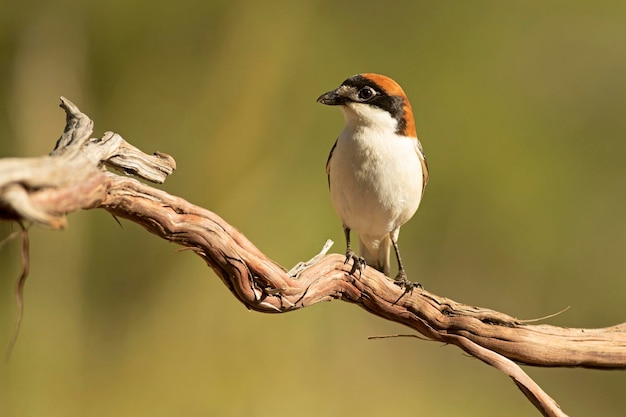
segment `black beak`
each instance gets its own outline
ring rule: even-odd
[[[319,103],[327,105],[342,105],[347,101],[345,97],[339,94],[337,90],[332,90],[321,95],[317,100]]]

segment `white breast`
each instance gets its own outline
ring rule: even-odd
[[[422,167],[418,154],[416,139],[398,136],[385,129],[381,129],[348,123],[338,138],[336,146],[329,162],[329,177],[331,198],[336,211],[345,225],[359,234],[376,238],[382,238],[408,221],[418,208],[421,199],[423,186]]]

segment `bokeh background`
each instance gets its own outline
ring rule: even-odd
[[[435,293],[527,319],[545,316],[570,306],[570,310],[545,322],[572,327],[604,327],[626,320],[626,3],[619,1],[432,2],[328,1],[93,1],[1,1],[0,6],[0,157],[35,156],[50,152],[65,123],[57,98],[66,95],[95,121],[96,136],[112,129],[146,152],[161,151],[175,156],[179,168],[161,188],[221,214],[280,264],[290,266],[313,255],[329,237],[344,251],[342,230],[330,204],[324,167],[329,149],[343,124],[340,111],[316,104],[316,97],[358,72],[379,72],[393,77],[404,87],[413,104],[418,130],[432,174],[420,211],[402,230],[400,241],[409,275]],[[103,210],[71,214],[69,228],[64,233],[31,228],[31,274],[26,286],[26,310],[21,334],[10,362],[0,364],[0,417],[191,416],[418,416],[534,416],[539,415],[508,378],[452,347],[414,339],[367,340],[367,336],[410,332],[349,305],[334,301],[280,317],[247,312],[200,259],[124,220],[122,229]],[[527,368],[528,372],[573,416],[623,416],[626,411],[626,374],[616,371]],[[0,250],[0,346],[8,344],[16,315],[14,286],[20,270],[19,244],[13,241]],[[2,237],[16,227],[0,224]]]

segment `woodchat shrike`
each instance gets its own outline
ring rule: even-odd
[[[428,167],[421,144],[417,138],[412,110],[404,91],[394,80],[382,75],[367,73],[348,78],[339,87],[320,96],[317,101],[326,105],[339,106],[345,118],[345,125],[331,150],[326,166],[332,203],[342,222],[346,240],[346,263],[353,261],[351,274],[368,264],[390,277],[390,247],[394,247],[399,269],[394,282],[405,288],[412,288],[416,285],[408,281],[398,246],[399,230],[415,213],[420,203],[428,178]],[[352,251],[350,240],[351,229],[359,235],[359,257]]]

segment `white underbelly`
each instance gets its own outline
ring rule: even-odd
[[[355,139],[345,132],[341,134],[329,163],[330,173],[330,191],[333,205],[344,225],[357,233],[375,238],[381,238],[403,225],[412,217],[419,205],[422,193],[422,165],[417,153],[415,139],[394,136],[370,138],[366,141]]]

